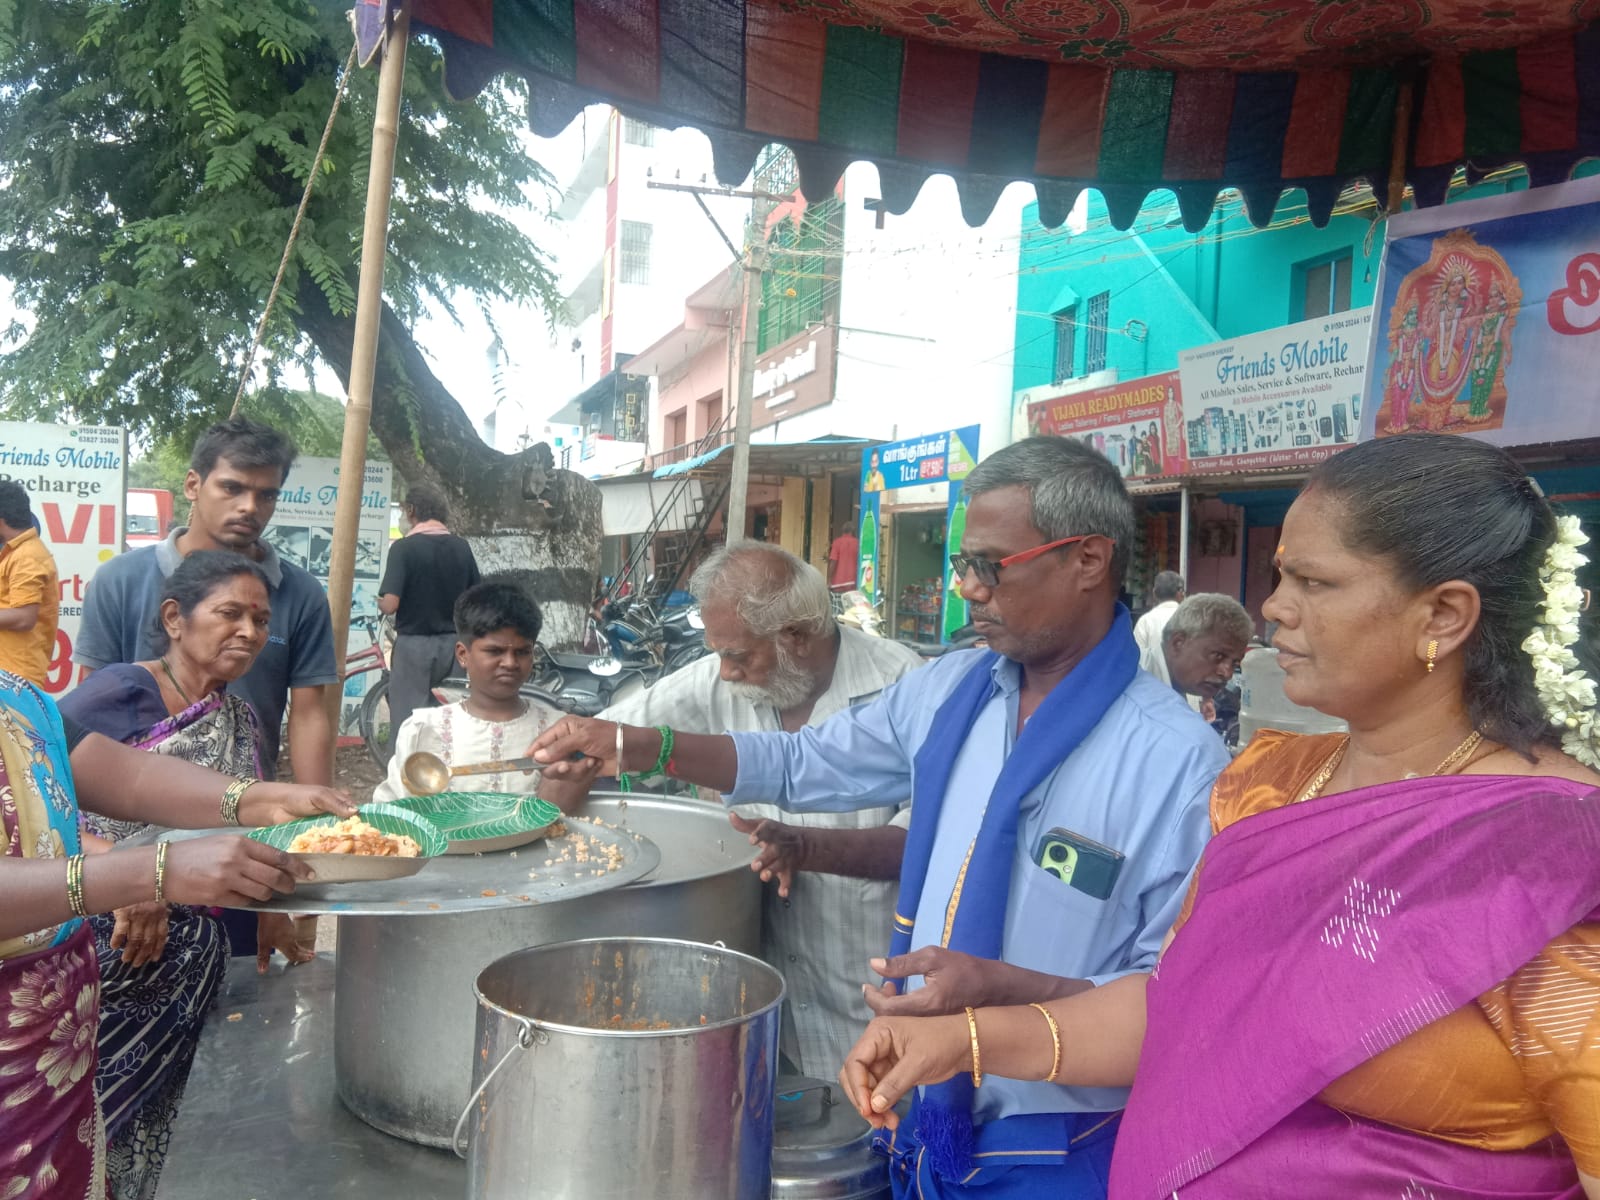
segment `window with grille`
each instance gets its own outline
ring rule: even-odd
[[[1073,305],[1053,314],[1055,339],[1053,379],[1058,382],[1076,378],[1076,354],[1077,306]]]
[[[624,117],[623,122],[623,135],[626,143],[643,147],[654,147],[656,130],[654,126],[640,120]]]
[[[626,284],[648,284],[650,280],[650,270],[652,227],[647,223],[623,220],[621,224],[621,247],[620,282]]]
[[[800,221],[789,220],[776,225],[768,240],[767,265],[762,278],[763,293],[758,328],[758,353],[763,354],[811,326],[836,317],[843,230],[843,205],[836,198],[809,205]]]
[[[1293,269],[1296,277],[1300,310],[1298,314],[1291,313],[1291,319],[1311,319],[1349,310],[1351,306],[1351,273],[1353,265],[1353,252],[1347,251],[1333,257],[1296,264]]]
[[[1107,338],[1109,318],[1109,292],[1102,292],[1090,298],[1087,308],[1088,327],[1086,333],[1085,373],[1091,374],[1106,369],[1107,353]]]

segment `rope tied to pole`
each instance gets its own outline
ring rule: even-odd
[[[354,39],[340,76],[328,119],[312,163],[301,199],[285,245],[282,257],[244,365],[229,415],[230,419],[238,415],[243,395],[251,373],[256,355],[264,339],[269,320],[286,274],[293,250],[300,232],[318,174],[321,168],[341,104],[356,66],[358,44]]]

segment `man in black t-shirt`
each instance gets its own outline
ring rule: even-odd
[[[391,547],[379,590],[378,609],[396,617],[396,640],[392,656],[389,691],[390,741],[412,711],[427,702],[431,689],[446,677],[453,662],[456,640],[452,609],[460,594],[480,581],[480,573],[468,542],[447,529],[448,507],[443,491],[425,483],[410,488],[404,507],[409,532]]]

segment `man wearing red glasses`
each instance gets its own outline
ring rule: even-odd
[[[1134,534],[1133,507],[1115,466],[1085,446],[1057,437],[1031,437],[978,464],[964,484],[969,503],[963,544],[952,558],[975,628],[990,648],[949,654],[889,687],[878,699],[799,732],[705,736],[567,718],[540,738],[534,750],[556,776],[575,750],[634,771],[660,761],[669,775],[716,788],[733,803],[763,800],[791,810],[838,810],[890,804],[911,788],[913,803],[889,953],[870,967],[893,982],[865,988],[869,1005],[880,1014],[924,1015],[1064,996],[1152,966],[1209,832],[1207,804],[1212,781],[1229,760],[1216,737],[1170,688],[1141,670],[1128,612],[1116,601]],[[972,1073],[919,1091],[910,1117],[884,1143],[896,1196],[1102,1198],[1124,1091],[982,1077],[976,1045]]]

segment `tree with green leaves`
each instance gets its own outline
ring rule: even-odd
[[[143,435],[183,436],[227,414],[327,119],[352,36],[343,4],[304,0],[143,0],[136,4],[57,0],[32,5],[0,0],[0,268],[25,316],[0,333],[0,407],[9,417],[114,422]],[[549,180],[518,140],[525,119],[514,84],[488,89],[472,104],[447,101],[437,47],[414,38],[407,68],[371,426],[404,482],[436,481],[452,495],[461,531],[475,538],[485,568],[533,568],[541,600],[566,600],[549,613],[557,641],[577,636],[596,573],[600,532],[599,489],[579,476],[555,469],[547,445],[507,455],[487,447],[410,332],[428,309],[453,314],[457,295],[553,307],[555,279],[541,252],[504,213],[529,203]],[[377,72],[357,72],[349,84],[243,408],[268,420],[285,393],[284,372],[321,361],[347,385]]]

